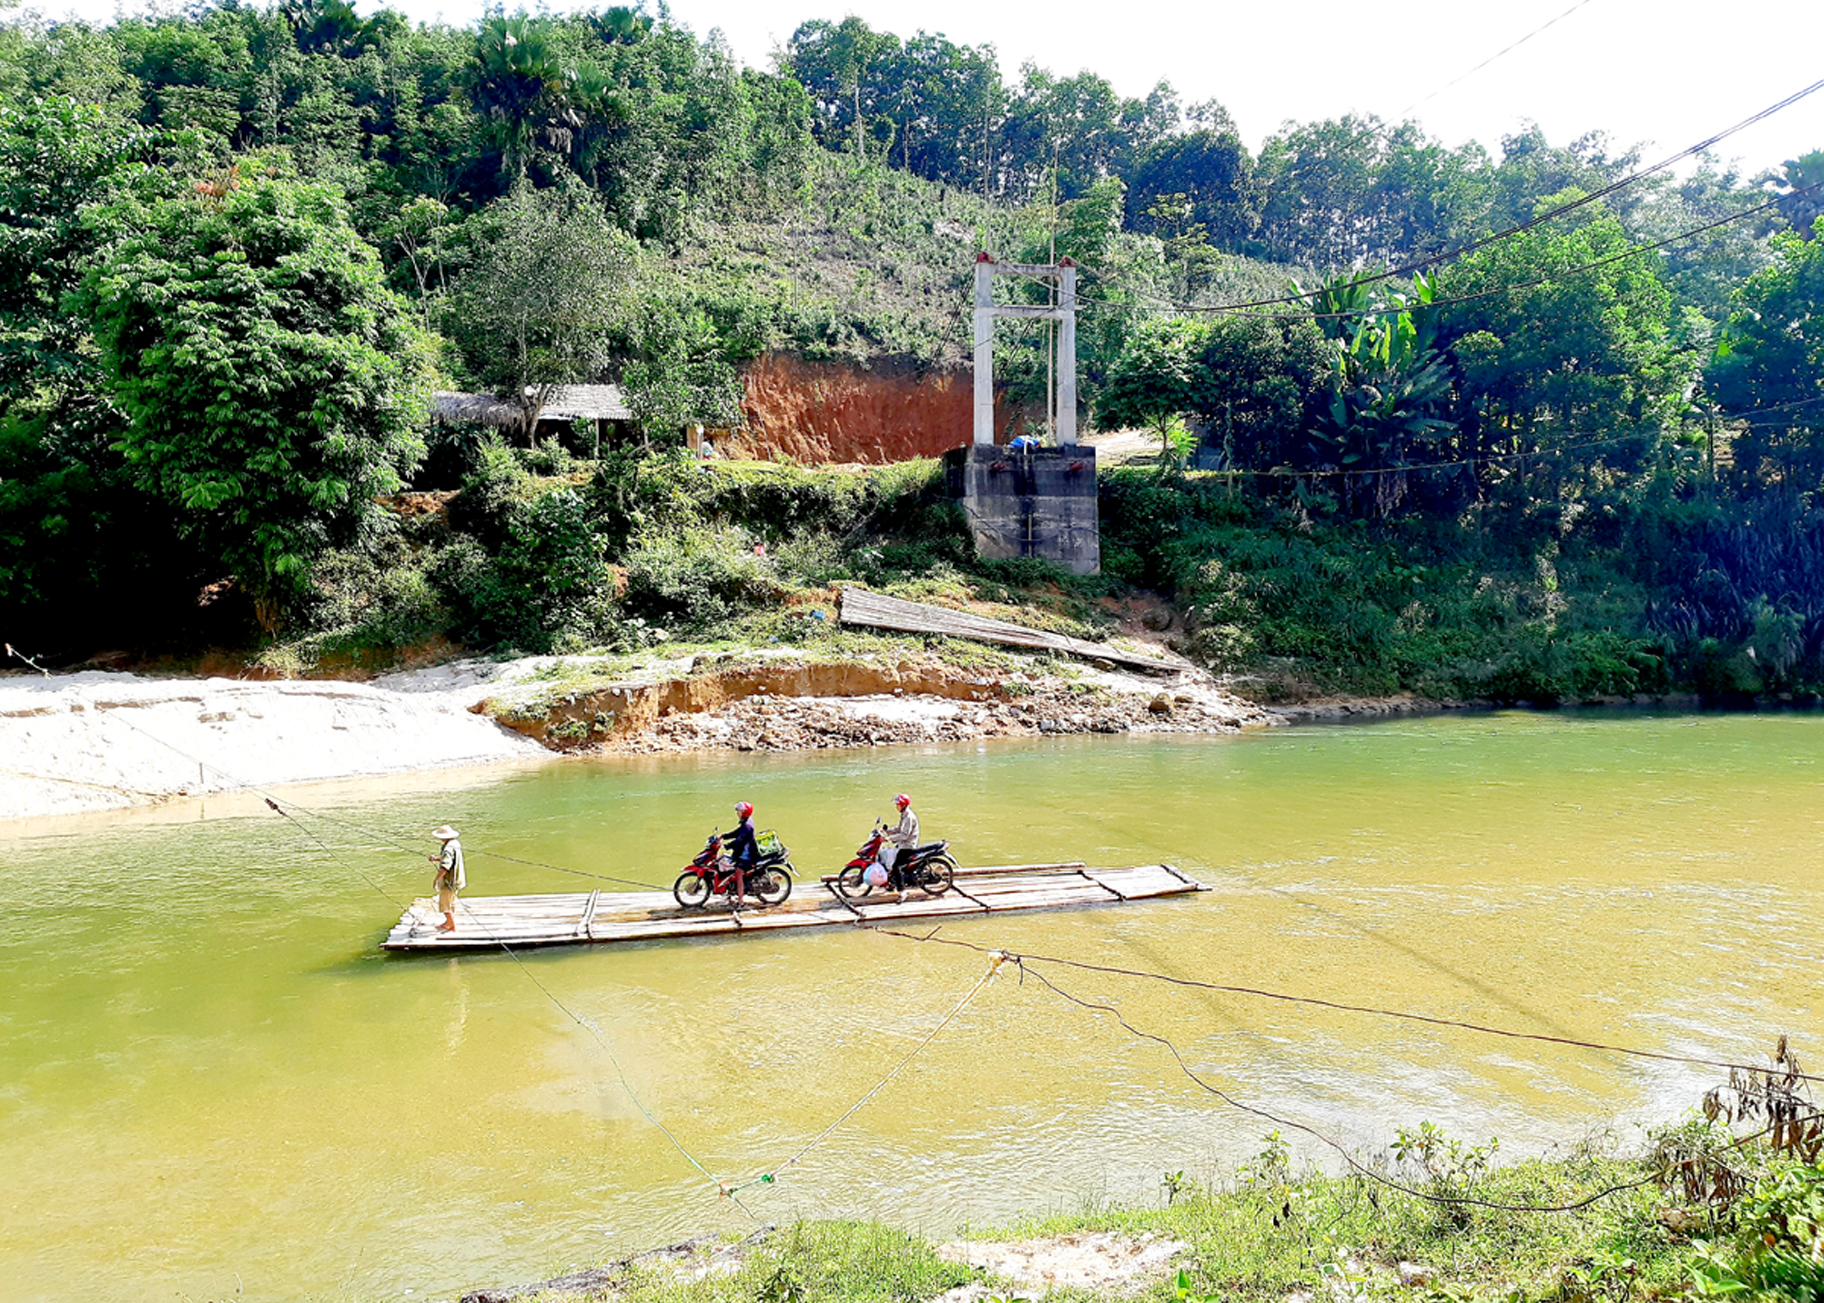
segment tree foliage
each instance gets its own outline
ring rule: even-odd
[[[370,516],[373,497],[394,491],[422,451],[420,394],[427,372],[426,350],[406,305],[382,283],[377,253],[353,231],[340,196],[328,187],[269,173],[256,161],[180,197],[123,201],[92,213],[90,223],[114,241],[87,282],[108,391],[127,419],[118,445],[139,484],[171,504],[185,528],[207,539],[257,601],[263,624],[275,629],[288,602],[302,591],[312,558],[335,539],[349,537]]]
[[[1206,330],[1199,322],[1181,319],[1155,319],[1144,324],[1133,336],[1115,362],[1098,400],[1097,419],[1106,428],[1147,427],[1162,439],[1162,462],[1169,464],[1176,455],[1171,441],[1183,415],[1193,409]]]
[[[483,383],[521,408],[523,431],[529,432],[555,386],[597,379],[610,359],[611,333],[622,320],[637,268],[638,247],[610,224],[593,195],[581,187],[539,190],[523,185],[473,219],[466,232],[471,243],[470,262],[443,317]]]
[[[1810,241],[1793,232],[1775,239],[1776,263],[1748,280],[1739,291],[1737,308],[1718,344],[1708,380],[1723,410],[1744,422],[1734,444],[1734,465],[1752,482],[1781,482],[1808,492],[1824,487],[1824,238],[1824,217],[1818,218]]]
[[[1460,249],[1631,174],[1639,152],[1595,133],[1562,143],[1529,124],[1490,148],[1445,146],[1416,124],[1358,116],[1285,124],[1255,153],[1218,102],[1184,105],[1168,84],[1128,97],[1092,71],[1002,70],[995,51],[922,31],[905,38],[853,19],[800,26],[773,73],[738,69],[724,44],[643,7],[562,14],[497,11],[472,24],[424,23],[334,0],[284,0],[276,5],[206,4],[92,24],[27,19],[0,25],[0,596],[42,616],[73,592],[128,596],[159,571],[189,600],[227,569],[276,614],[360,604],[303,596],[315,557],[335,548],[317,589],[380,570],[382,551],[362,540],[363,518],[417,455],[407,410],[434,351],[456,382],[513,397],[529,426],[551,384],[620,380],[654,443],[688,425],[739,422],[742,363],[766,351],[945,368],[967,357],[969,261],[979,249],[1021,263],[1069,256],[1081,264],[1080,394],[1102,424],[1148,424],[1168,454],[1158,493],[1170,497],[1180,421],[1198,427],[1253,493],[1304,514],[1451,521],[1510,507],[1521,524],[1649,499],[1679,504],[1730,488],[1804,512],[1818,479],[1814,153],[1760,178],[1710,159],[1457,256]],[[533,505],[579,469],[556,447],[486,450],[474,432],[439,431],[433,488],[479,478],[513,490],[483,511],[465,491],[444,566],[399,589],[420,625],[439,609],[484,642],[532,646],[611,634],[595,537],[638,551],[653,593],[692,570],[679,550],[588,501]],[[1663,618],[1666,636],[1736,642],[1812,608],[1755,586],[1792,557],[1802,570],[1814,535],[1794,524],[1790,546],[1748,566],[1735,532],[1663,532],[1735,585],[1725,602],[1687,585]],[[1045,330],[1006,323],[996,370],[1015,402],[1040,399],[1049,357]],[[1437,272],[1420,286],[1353,286],[1378,269],[1423,262]],[[533,597],[543,570],[568,576],[549,602]],[[516,461],[518,477],[480,475],[488,458]],[[1285,300],[1291,281],[1325,288],[1317,300]],[[1004,291],[1037,304],[1044,287]]]

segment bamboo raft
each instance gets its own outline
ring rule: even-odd
[[[461,898],[453,934],[435,931],[442,918],[431,898],[415,900],[381,944],[385,950],[423,952],[477,951],[496,948],[605,943],[998,914],[1015,911],[1117,904],[1208,890],[1168,864],[1091,869],[1082,863],[994,866],[958,869],[953,887],[936,898],[915,891],[896,901],[881,893],[852,902],[835,893],[832,877],[800,885],[801,892],[780,906],[764,907],[750,901],[735,911],[720,897],[703,909],[680,909],[669,892],[593,892]]]

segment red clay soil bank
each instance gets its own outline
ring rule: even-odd
[[[745,429],[725,436],[727,451],[742,456],[766,458],[778,454],[806,462],[888,463],[918,456],[934,456],[971,442],[972,432],[973,376],[969,369],[929,370],[907,360],[886,359],[867,367],[842,361],[815,361],[777,353],[762,355],[750,364],[745,375]],[[997,442],[1006,442],[1012,422],[1032,414],[996,395]]]

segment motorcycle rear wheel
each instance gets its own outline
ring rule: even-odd
[[[945,853],[931,857],[920,867],[921,887],[932,896],[943,895],[953,884],[954,873],[957,867],[954,861]]]
[[[753,884],[753,892],[762,903],[768,905],[782,904],[790,896],[793,886],[791,867],[788,861],[768,868],[758,874]]]
[[[711,893],[709,879],[687,869],[674,883],[673,894],[679,905],[685,908],[700,908],[706,905]]]
[[[873,889],[866,879],[864,865],[851,865],[843,869],[837,876],[835,884],[840,895],[846,898],[864,899]]]

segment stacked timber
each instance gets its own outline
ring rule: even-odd
[[[1103,660],[1153,673],[1176,673],[1186,665],[1158,656],[1143,654],[958,611],[900,599],[854,587],[844,587],[841,592],[839,618],[842,623],[924,634],[948,636],[1035,649],[1057,651],[1090,660]]]
[[[747,901],[738,909],[719,899],[703,909],[682,909],[667,892],[602,892],[466,898],[459,901],[454,932],[437,931],[442,916],[431,899],[415,901],[381,943],[386,950],[448,952],[570,944],[590,944],[994,914],[1003,912],[1116,904],[1205,890],[1194,880],[1165,864],[1092,869],[1081,863],[959,868],[954,886],[943,895],[875,893],[851,900],[835,892],[832,878],[823,879],[824,895],[809,891],[779,906],[761,907]]]

